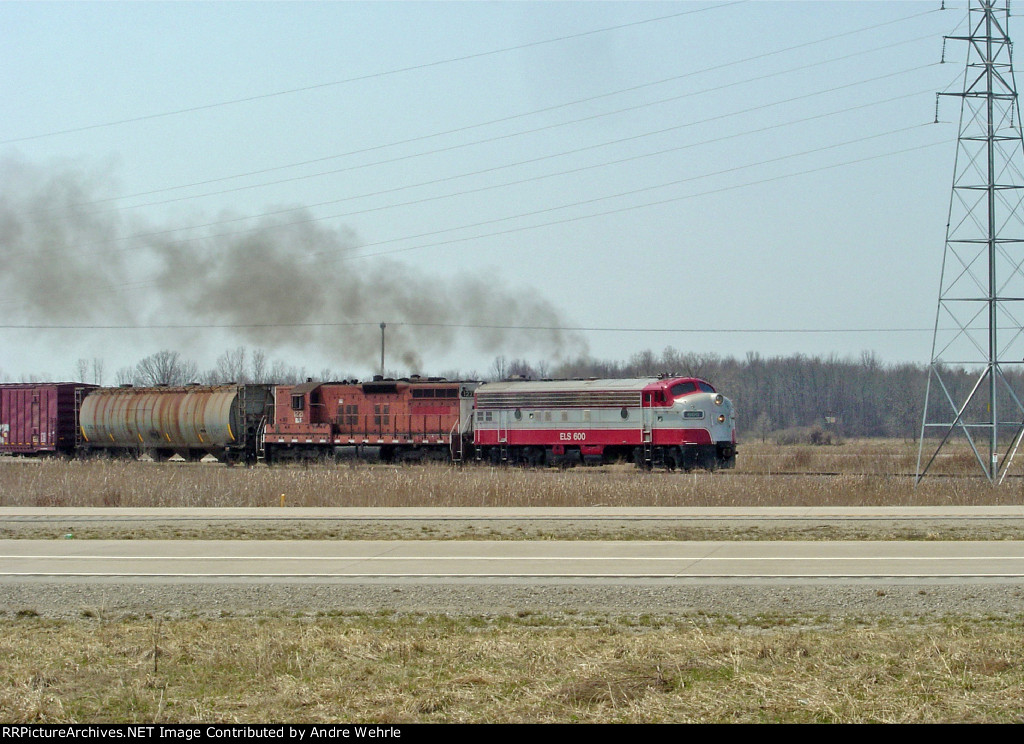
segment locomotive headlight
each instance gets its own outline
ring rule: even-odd
[[[719,415],[718,418],[718,422],[720,423],[724,423],[725,421],[725,416],[723,415]]]
[[[717,394],[714,399],[714,400],[715,405],[721,406],[723,404],[724,400],[724,396],[721,394]]]

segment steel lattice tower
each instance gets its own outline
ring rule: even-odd
[[[1012,383],[1021,381],[1018,365],[1024,364],[1024,194],[1024,153],[1011,57],[1012,47],[1007,32],[1009,0],[968,0],[968,35],[945,38],[966,42],[968,52],[962,93],[942,93],[961,97],[960,122],[939,295],[918,456],[917,482],[927,473],[950,438],[965,438],[988,479],[994,483],[1004,478],[1024,432],[1024,406]]]

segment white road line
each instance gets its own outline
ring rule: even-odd
[[[560,556],[435,556],[410,555],[406,556],[343,555],[331,556],[115,556],[93,555],[0,555],[0,560],[89,560],[93,561],[112,560],[151,561],[387,561],[497,561],[620,562],[648,562],[671,561],[710,562],[773,562],[796,561],[804,562],[845,561],[869,562],[874,561],[1005,561],[1024,560],[1024,556],[956,556],[841,556],[736,556],[732,557],[706,556],[651,556],[647,557],[627,556],[618,557],[610,556],[582,557]]]
[[[461,578],[473,579],[484,578],[551,578],[616,579],[657,578],[675,579],[698,578],[735,579],[887,579],[955,579],[964,578],[1017,579],[1024,578],[1024,573],[979,573],[961,574],[957,573],[857,574],[838,573],[822,574],[736,574],[714,573],[670,573],[660,574],[644,573],[628,574],[624,573],[606,574],[544,573],[498,573],[494,572],[449,574],[415,573],[388,574],[384,573],[282,573],[278,574],[258,573],[188,573],[62,572],[58,573],[36,572],[0,572],[0,577],[16,577],[107,578],[121,577],[136,578],[304,578],[320,579],[339,578],[442,578],[446,579]]]

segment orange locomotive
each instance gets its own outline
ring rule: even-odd
[[[368,382],[308,382],[298,385],[277,385],[273,420],[267,422],[263,442],[265,461],[324,459],[346,453],[356,456],[377,456],[384,461],[461,460],[468,455],[472,442],[472,416],[473,392],[479,383],[451,381],[438,378],[383,379],[379,376]]]

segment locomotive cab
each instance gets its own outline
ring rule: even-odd
[[[667,386],[667,392],[671,397],[670,411],[681,423],[684,429],[696,425],[708,432],[708,441],[699,443],[701,449],[683,448],[677,456],[683,458],[678,464],[685,469],[692,467],[704,467],[711,469],[715,467],[730,468],[735,467],[736,450],[735,433],[735,410],[731,401],[716,391],[708,382],[698,379],[678,380]]]

